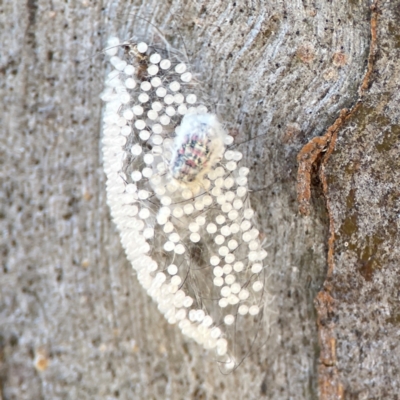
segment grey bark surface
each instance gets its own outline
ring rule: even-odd
[[[335,268],[330,282],[337,307],[334,320],[339,378],[349,399],[396,399],[399,392],[398,363],[399,290],[398,191],[395,184],[399,171],[399,47],[400,1],[381,3],[378,24],[378,49],[372,82],[362,106],[339,133],[335,150],[325,167],[329,185],[327,196],[331,214],[327,215],[325,199],[317,179],[314,183],[312,215],[300,216],[296,199],[296,154],[311,138],[324,134],[343,108],[352,108],[359,96],[358,89],[366,72],[370,40],[370,3],[366,1],[342,1],[322,3],[262,0],[256,1],[89,1],[5,0],[0,6],[0,90],[3,106],[0,115],[0,195],[1,259],[0,282],[0,398],[5,399],[312,399],[323,398],[318,387],[319,346],[314,301],[326,278],[329,221],[333,221],[337,242],[335,249]],[[107,208],[100,152],[101,108],[100,96],[106,72],[101,52],[109,35],[150,40],[161,33],[173,47],[186,51],[192,67],[228,128],[238,130],[237,139],[251,173],[252,202],[268,252],[268,285],[275,301],[265,306],[270,333],[265,339],[266,345],[229,375],[222,375],[216,362],[196,344],[185,339],[176,327],[168,325],[139,284],[127,262]]]
[[[378,4],[377,35],[377,49],[369,88],[362,102],[350,120],[339,133],[335,149],[327,165],[328,196],[334,228],[335,239],[334,270],[331,277],[332,295],[337,305],[335,320],[338,368],[349,399],[397,399],[400,392],[399,367],[400,352],[399,337],[400,294],[399,289],[399,238],[399,193],[398,186],[400,169],[399,146],[400,133],[399,116],[400,95],[398,90],[400,78],[400,68],[397,60],[400,54],[400,37],[398,28],[400,20],[400,2]]]

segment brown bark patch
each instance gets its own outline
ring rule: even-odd
[[[315,56],[315,49],[312,43],[305,43],[299,47],[296,53],[297,57],[303,62],[309,64],[307,63],[311,63],[314,60]]]

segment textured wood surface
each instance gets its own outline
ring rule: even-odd
[[[1,230],[0,311],[0,392],[3,399],[340,399],[395,399],[400,390],[398,333],[399,319],[399,236],[398,232],[399,110],[400,1],[380,2],[375,9],[377,32],[370,83],[359,92],[367,69],[371,38],[371,3],[364,1],[309,2],[260,0],[256,1],[91,1],[5,0],[0,6],[0,90],[3,106],[0,115],[0,226]],[[168,325],[132,275],[107,209],[100,153],[101,94],[105,71],[101,50],[109,34],[123,38],[140,37],[150,41],[163,37],[172,47],[185,51],[213,106],[230,128],[239,131],[236,140],[251,171],[252,200],[268,252],[269,286],[275,300],[266,306],[270,333],[263,348],[228,376],[221,374],[217,364],[199,346],[183,338],[176,327]],[[363,101],[337,133],[336,145],[325,164],[316,163],[310,168],[311,200],[308,217],[299,213],[296,197],[297,153],[312,139],[325,134],[344,108],[352,110],[361,96]],[[327,340],[331,345],[328,362],[323,358]],[[329,236],[331,260],[329,272],[327,258]],[[319,292],[318,317],[313,302]],[[326,181],[321,183],[320,164]]]

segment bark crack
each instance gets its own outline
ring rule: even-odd
[[[370,21],[371,39],[366,73],[359,88],[359,97],[356,103],[350,110],[346,109],[341,110],[339,116],[322,137],[315,137],[302,148],[297,157],[298,164],[297,185],[297,197],[299,205],[299,212],[306,216],[310,214],[311,184],[311,176],[313,168],[317,168],[326,204],[329,220],[329,231],[327,263],[328,267],[326,279],[321,290],[317,295],[314,301],[317,313],[317,325],[320,350],[318,373],[319,396],[320,400],[344,400],[344,386],[340,380],[336,354],[335,324],[334,320],[335,312],[335,300],[332,296],[330,280],[332,279],[334,267],[334,244],[335,240],[334,221],[328,196],[329,190],[325,168],[334,149],[338,133],[349,121],[362,103],[364,95],[370,86],[377,49],[377,25],[379,0],[371,6],[371,17]]]

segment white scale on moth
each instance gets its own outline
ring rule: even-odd
[[[180,62],[176,56],[169,57],[165,51],[156,50],[144,43],[120,42],[118,38],[110,38],[105,52],[113,69],[107,75],[102,100],[106,103],[103,116],[103,149],[104,169],[107,176],[107,200],[113,219],[119,230],[122,244],[141,284],[155,301],[169,323],[178,325],[183,333],[208,349],[213,349],[227,368],[234,368],[238,361],[232,353],[233,335],[229,329],[235,326],[237,319],[253,318],[262,312],[262,295],[264,290],[263,261],[267,254],[261,247],[259,232],[253,225],[254,211],[249,207],[247,182],[248,168],[239,165],[243,154],[227,147],[233,143],[233,138],[227,134],[215,115],[209,113],[204,105],[197,105],[197,96],[193,92],[192,76],[185,63]]]

